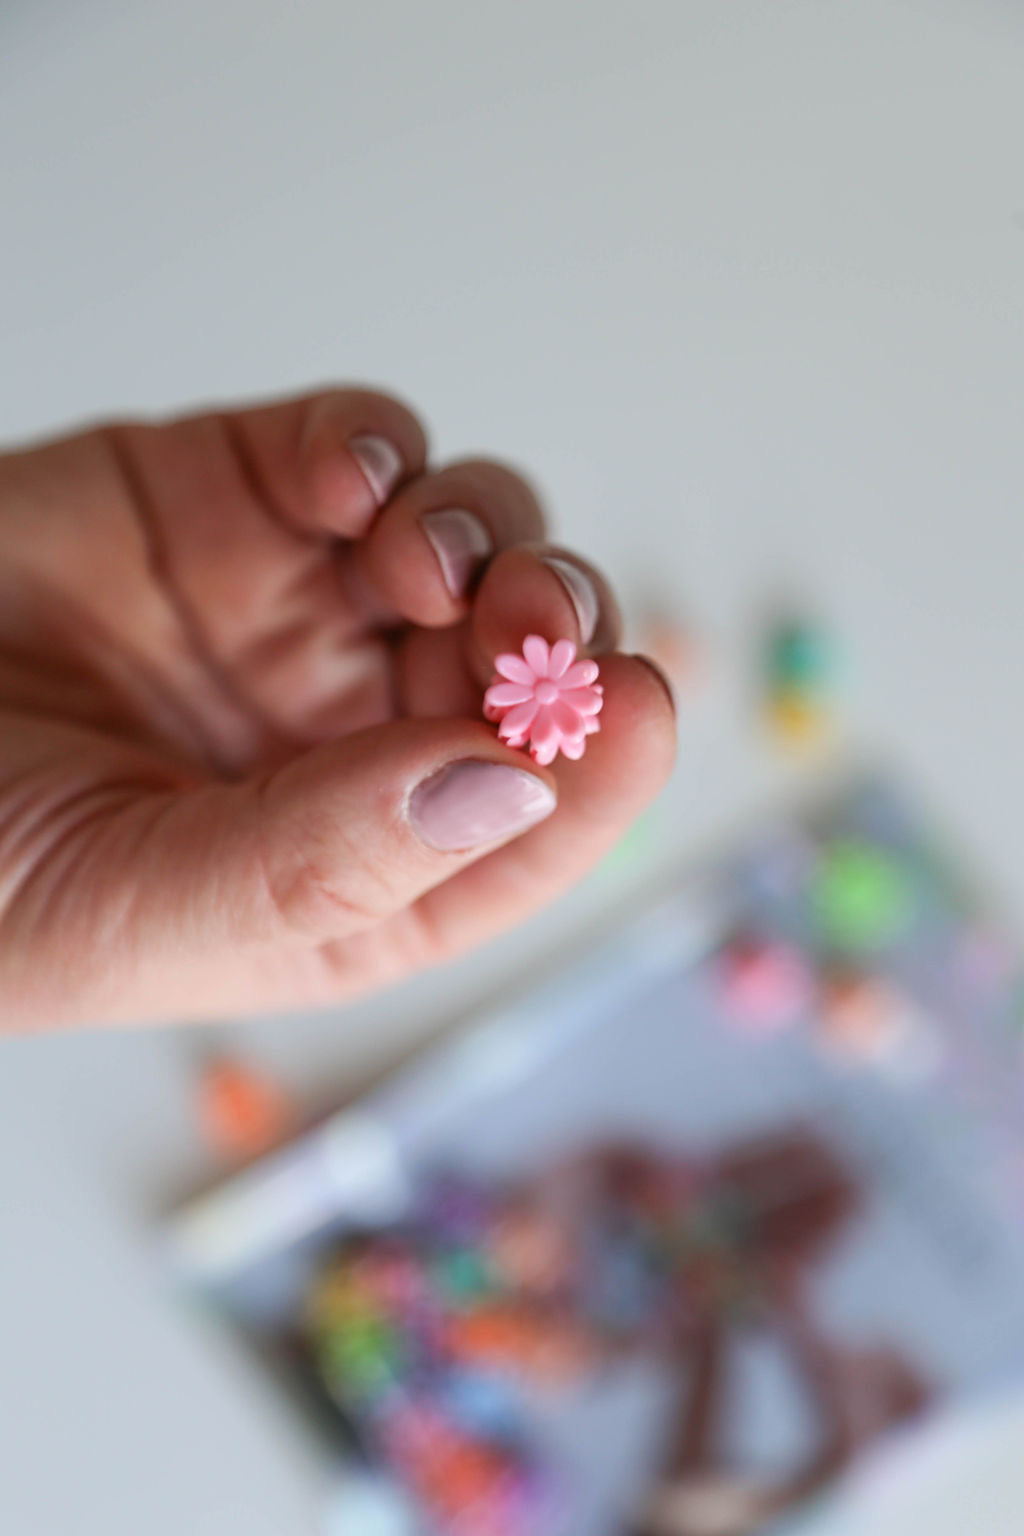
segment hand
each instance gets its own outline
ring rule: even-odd
[[[585,562],[543,543],[543,517],[530,486],[503,466],[480,460],[429,470],[422,427],[404,406],[376,393],[342,391],[156,425],[118,424],[0,457],[0,1022],[13,1029],[89,1021],[197,1016],[338,1001],[454,955],[517,922],[582,875],[617,840],[666,779],[674,754],[673,707],[659,674],[643,659],[614,654],[618,619],[607,586]],[[494,657],[532,632],[572,638],[601,660],[606,709],[584,759],[545,770],[501,745],[479,714]]]

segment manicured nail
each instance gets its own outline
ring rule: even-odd
[[[461,598],[493,550],[493,541],[489,530],[475,514],[460,508],[448,508],[424,513],[420,520],[423,530],[435,553],[447,588],[454,598]]]
[[[581,568],[563,557],[555,556],[543,556],[543,561],[560,579],[573,605],[577,618],[582,643],[586,645],[592,640],[597,627],[600,610],[598,595],[590,578]]]
[[[438,851],[457,851],[507,839],[540,822],[554,810],[558,800],[552,790],[533,774],[499,763],[468,760],[450,764],[418,785],[410,798],[409,817],[414,829],[422,840]]]
[[[378,509],[386,502],[402,475],[404,467],[401,455],[395,446],[384,437],[374,434],[360,434],[350,438],[348,446],[374,496]]]

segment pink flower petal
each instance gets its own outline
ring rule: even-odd
[[[554,718],[552,706],[539,706],[536,711],[530,730],[531,743],[535,746],[544,749],[552,742],[557,750],[560,733]]]
[[[580,687],[594,684],[599,674],[599,669],[597,663],[589,659],[585,659],[570,667],[563,675],[560,680],[561,686],[566,689]]]
[[[573,740],[582,740],[585,734],[585,729],[583,716],[562,699],[558,699],[550,707],[553,719],[563,738]]]
[[[531,756],[536,763],[541,766],[546,766],[552,763],[558,752],[558,742],[553,742],[540,748],[535,744],[531,746]]]
[[[603,707],[603,697],[592,687],[563,691],[560,696],[562,700],[583,715],[596,715]]]
[[[503,718],[499,732],[503,739],[519,735],[524,735],[530,731],[540,708],[536,700],[531,697],[528,701],[513,707]]]
[[[523,645],[523,655],[527,664],[532,670],[536,678],[543,678],[547,676],[550,659],[550,650],[547,642],[541,637],[537,635],[530,635],[525,638]]]
[[[551,649],[548,674],[551,679],[559,680],[575,660],[576,652],[576,645],[568,639],[559,639]]]
[[[566,757],[571,760],[579,760],[584,755],[585,747],[585,737],[582,737],[577,740],[563,740],[561,750]]]
[[[524,703],[533,698],[533,688],[525,683],[507,681],[492,685],[485,693],[484,700],[486,706],[506,708]]]
[[[584,722],[586,735],[597,734],[601,728],[600,723],[596,716],[586,716]]]
[[[496,671],[503,677],[515,682],[530,686],[535,682],[535,675],[522,656],[509,653],[502,653],[496,657],[495,664]]]

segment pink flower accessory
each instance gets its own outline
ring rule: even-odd
[[[603,706],[603,688],[597,681],[599,670],[597,663],[588,659],[576,661],[576,645],[567,639],[559,639],[552,647],[540,636],[530,635],[524,640],[522,656],[504,652],[495,659],[496,677],[485,693],[483,710],[486,720],[499,724],[499,738],[511,747],[523,747],[530,741],[530,755],[540,766],[551,764],[560,749],[568,759],[578,760],[584,754],[586,737],[601,729],[597,717]]]

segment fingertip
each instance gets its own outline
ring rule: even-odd
[[[601,616],[601,604],[596,581],[590,571],[583,563],[559,554],[552,553],[540,556],[544,565],[555,574],[568,596],[575,613],[581,646],[588,646],[594,638]]]
[[[344,422],[330,412],[318,419],[313,414],[301,450],[310,516],[315,525],[335,535],[354,539],[364,536],[376,517],[411,470],[405,450],[393,438],[377,431],[361,431],[346,435]]]
[[[602,731],[613,730],[617,733],[633,733],[639,730],[661,736],[670,747],[670,755],[674,757],[676,734],[676,712],[672,694],[660,669],[645,655],[616,654],[602,659],[600,678],[605,687],[604,708],[601,715]]]
[[[502,552],[488,567],[473,604],[472,623],[475,671],[482,682],[489,680],[496,654],[520,651],[528,634],[539,634],[551,642],[565,637],[585,653],[600,655],[614,648],[621,628],[619,609],[608,583],[598,570],[573,552],[557,546],[540,544],[520,547]]]
[[[660,665],[650,657],[642,653],[634,653],[628,658],[633,662],[638,663],[649,673],[659,687],[670,710],[674,725],[678,710],[674,689],[667,675]]]
[[[557,807],[556,785],[548,776],[533,772],[516,762],[497,762],[489,759],[471,758],[450,763],[417,785],[409,801],[409,820],[417,837],[430,848],[441,853],[462,853],[483,847],[494,847],[518,836],[548,818]]]
[[[501,464],[485,461],[466,461],[418,476],[402,487],[353,554],[379,596],[411,623],[431,628],[449,626],[466,616],[475,590],[495,552],[538,534],[543,518],[532,489],[519,475]]]
[[[278,401],[251,405],[219,413],[263,501],[298,531],[313,535],[359,537],[403,480],[418,474],[426,461],[427,443],[423,427],[409,406],[388,395],[363,388],[336,387]]]
[[[580,781],[576,793],[589,799],[594,807],[606,807],[617,815],[634,814],[658,792],[673,770],[676,753],[676,721],[674,707],[662,676],[646,657],[615,654],[600,659],[600,681],[604,690],[599,732],[586,738],[585,753],[579,766],[571,762],[565,771],[569,778]]]
[[[432,548],[446,588],[452,600],[459,602],[467,596],[475,580],[494,551],[494,540],[489,528],[479,516],[464,508],[450,507],[424,512],[419,519],[419,525]]]

